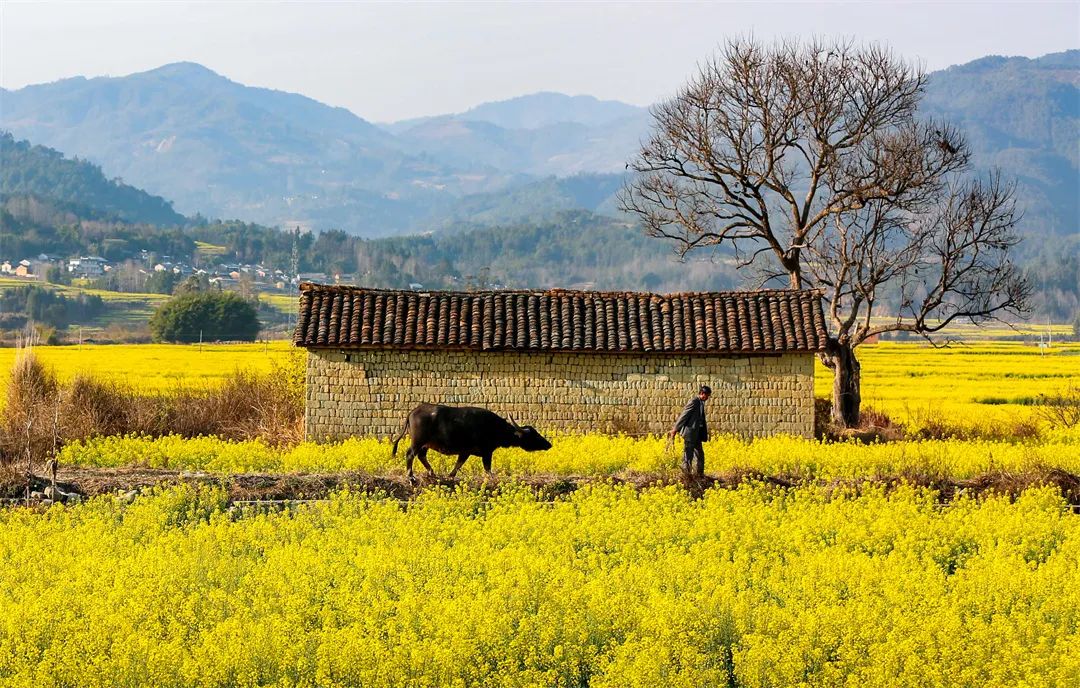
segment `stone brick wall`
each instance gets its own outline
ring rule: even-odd
[[[784,433],[813,436],[813,356],[807,353],[747,357],[566,354],[479,353],[448,351],[351,351],[309,349],[307,371],[306,433],[312,439],[338,439],[353,435],[387,436],[399,432],[409,411],[420,402],[481,406],[542,430],[661,432],[668,430],[684,404],[703,383],[711,386],[714,394],[706,407],[711,433],[731,432],[748,437]]]

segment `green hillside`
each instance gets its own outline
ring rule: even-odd
[[[127,184],[118,179],[108,179],[100,167],[84,160],[65,157],[61,152],[23,140],[16,140],[9,132],[0,132],[0,199],[22,196],[49,199],[54,207],[69,211],[89,219],[130,223],[144,223],[162,226],[179,225],[187,222],[183,216],[173,210],[172,203]]]

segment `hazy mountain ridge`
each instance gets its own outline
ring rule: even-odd
[[[434,156],[456,166],[477,167],[511,170],[530,175],[564,175],[582,173],[620,173],[648,127],[647,115],[618,119],[602,127],[594,127],[572,122],[557,123],[529,129],[505,129],[491,123],[452,118],[433,118],[397,134],[398,138],[410,153]]]
[[[341,108],[332,108],[300,95],[240,85],[198,64],[179,63],[124,77],[73,78],[3,93],[0,121],[17,135],[98,162],[111,173],[175,200],[178,209],[189,214],[242,218],[269,224],[339,227],[368,236],[436,227],[461,220],[468,208],[492,209],[482,215],[501,220],[524,218],[521,212],[507,212],[515,196],[530,196],[529,209],[542,215],[566,209],[565,196],[557,190],[546,207],[536,197],[537,189],[554,188],[545,179],[584,173],[620,173],[648,122],[645,108],[583,96],[542,93],[481,105],[457,116],[429,117],[394,135]]]
[[[571,96],[554,92],[538,92],[501,101],[481,104],[461,114],[460,119],[488,122],[504,128],[519,129],[536,129],[569,122],[589,126],[600,126],[624,119],[647,114],[647,109],[612,100],[601,100],[589,95]]]
[[[536,129],[558,124],[571,123],[587,126],[599,126],[631,117],[646,115],[648,109],[613,100],[601,100],[589,95],[572,96],[555,92],[544,91],[498,101],[485,102],[463,112],[402,120],[381,125],[386,129],[396,133],[433,120],[452,120],[489,123],[504,129]]]
[[[325,226],[350,218],[332,217],[320,222],[320,211],[349,209],[364,221],[352,228],[378,235],[402,229],[394,224],[415,214],[441,186],[454,182],[454,172],[437,161],[413,158],[403,153],[392,136],[342,108],[332,108],[297,94],[242,86],[198,65],[181,63],[126,77],[66,80],[3,93],[2,123],[19,136],[99,163],[111,173],[173,198],[181,212],[237,217],[275,224],[294,218]]]
[[[603,101],[590,96],[572,96],[549,92],[542,92],[504,100],[481,104],[464,112],[402,121],[384,126],[395,134],[406,150],[414,154],[434,156],[456,166],[492,168],[540,176],[622,172],[629,155],[638,145],[650,122],[648,109],[614,101]]]
[[[196,64],[180,63],[125,77],[87,79],[80,77],[0,93],[0,126],[33,141],[94,161],[110,175],[174,200],[178,211],[288,226],[337,227],[368,236],[423,230],[469,219],[521,217],[512,207],[524,196],[531,212],[546,214],[566,209],[567,193],[547,178],[596,173],[619,175],[650,127],[647,109],[585,96],[540,93],[477,106],[465,112],[377,126],[344,109],[331,107],[300,95],[240,85]],[[957,121],[968,134],[979,170],[997,167],[1020,179],[1026,231],[1071,232],[1077,229],[1080,152],[1074,144],[1080,134],[1080,50],[1035,59],[988,57],[931,74],[927,91],[925,112]]]

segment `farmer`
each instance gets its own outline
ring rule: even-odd
[[[711,388],[702,384],[697,395],[690,399],[677,419],[670,433],[670,437],[674,438],[676,433],[680,433],[684,439],[684,453],[682,467],[685,474],[689,476],[696,475],[701,477],[704,473],[704,456],[702,443],[708,440],[708,431],[705,410],[705,403],[711,395]]]

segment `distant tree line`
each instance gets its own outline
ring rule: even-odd
[[[1032,312],[1035,319],[1049,318],[1055,321],[1068,321],[1074,318],[1080,320],[1080,232],[1065,236],[1052,234],[1036,237],[1030,235],[1021,243],[1017,252],[1026,277],[1032,288]]]
[[[83,293],[68,296],[45,287],[32,285],[0,290],[0,330],[21,328],[27,321],[43,324],[60,329],[73,322],[83,322],[94,318],[105,312],[106,306],[100,296]]]
[[[147,224],[132,224],[100,218],[83,208],[32,195],[0,194],[0,258],[16,260],[40,254],[45,254],[63,257],[74,255],[97,255],[115,262],[137,255],[143,250],[156,255],[179,256],[189,260],[196,248],[194,241],[182,228],[164,228]]]
[[[493,226],[464,223],[427,235],[364,239],[335,229],[318,233],[270,228],[251,223],[198,221],[181,229],[86,220],[50,202],[20,196],[0,203],[0,258],[16,259],[41,253],[99,255],[116,262],[139,257],[140,250],[195,265],[213,262],[261,264],[271,269],[344,275],[365,286],[399,288],[418,282],[429,288],[460,288],[494,283],[527,289],[590,283],[601,289],[638,289],[658,291],[735,288],[743,284],[734,269],[734,258],[721,250],[685,263],[675,262],[670,246],[635,231],[627,222],[586,211],[564,211],[540,220]],[[1016,257],[1033,287],[1033,314],[1059,321],[1071,321],[1080,310],[1080,286],[1078,282],[1080,238],[1049,234],[1019,244]],[[132,282],[120,271],[101,278],[98,288],[171,294],[179,278],[160,272]],[[197,240],[223,247],[223,254],[211,258],[198,254]],[[886,296],[882,308],[888,308],[891,297]]]

